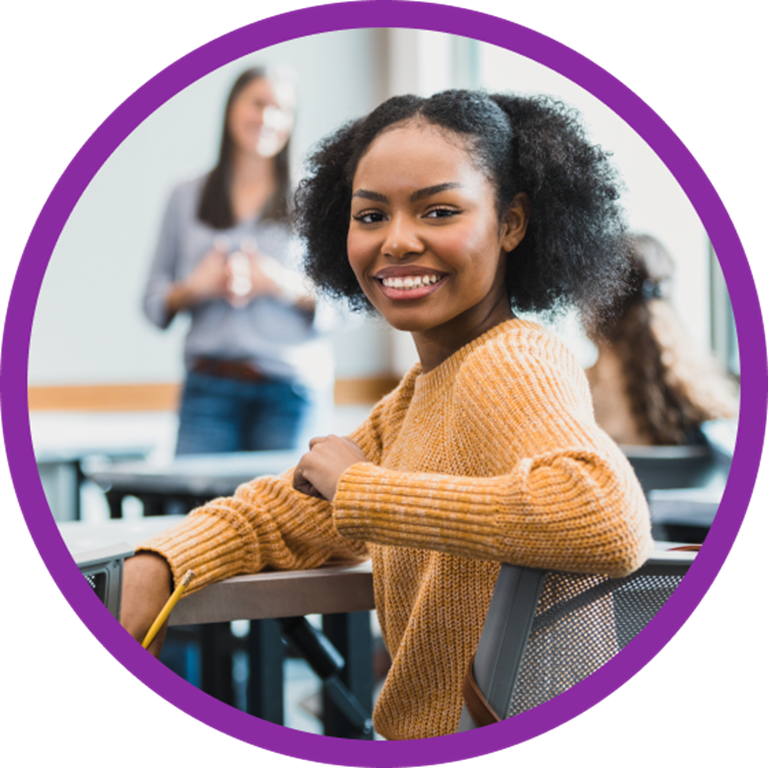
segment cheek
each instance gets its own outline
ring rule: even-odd
[[[372,268],[376,257],[376,250],[372,252],[370,243],[364,233],[349,232],[347,239],[347,255],[350,266],[353,271],[362,290],[370,301],[375,304],[377,293],[371,283],[365,277],[366,271]]]
[[[368,254],[369,249],[366,245],[366,238],[359,233],[349,231],[347,239],[347,253],[349,262],[351,267],[359,279],[360,279],[369,261]]]
[[[496,255],[498,249],[495,241],[487,237],[487,233],[476,227],[467,227],[460,229],[447,230],[441,237],[439,244],[435,241],[435,249],[448,264],[466,271],[472,272],[481,271]]]

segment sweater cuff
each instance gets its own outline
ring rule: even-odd
[[[392,471],[369,463],[360,463],[352,466],[341,476],[333,502],[335,523],[338,531],[346,537],[386,545],[411,547],[462,553],[470,558],[498,559],[498,551],[494,543],[498,535],[497,514],[503,489],[495,487],[494,479]]]
[[[136,548],[136,552],[147,551],[155,552],[165,558],[173,572],[174,586],[178,585],[188,570],[194,570],[195,576],[185,594],[190,594],[209,584],[252,570],[250,561],[254,559],[251,548],[243,546],[242,536],[229,521],[199,509],[190,513],[185,520],[148,540]]]

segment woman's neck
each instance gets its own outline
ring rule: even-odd
[[[500,324],[514,318],[514,313],[510,310],[508,302],[498,305],[491,312],[468,323],[464,315],[460,316],[438,328],[420,332],[413,332],[412,335],[418,354],[422,372],[426,373],[437,367],[463,347],[470,343]]]

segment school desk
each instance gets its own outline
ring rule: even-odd
[[[651,491],[648,498],[654,538],[663,541],[684,541],[692,543],[703,543],[718,511],[725,486],[717,485],[700,488],[665,489]]]
[[[353,710],[357,701],[370,714],[373,693],[371,612],[374,608],[371,562],[333,564],[309,571],[266,573],[235,577],[207,587],[182,599],[174,609],[169,622],[172,628],[194,627],[202,652],[202,690],[228,703],[233,703],[232,651],[241,647],[249,653],[251,668],[248,712],[276,723],[283,723],[283,688],[282,663],[286,650],[280,638],[288,632],[300,642],[309,641],[309,652],[321,656],[313,659],[328,678],[324,690],[324,734],[349,738],[372,738],[373,734],[361,728]],[[184,516],[161,516],[147,518],[111,520],[98,523],[66,522],[58,524],[63,538],[72,553],[123,542],[132,547],[180,520]],[[308,614],[322,614],[322,633],[306,637],[308,627],[297,620]],[[343,667],[339,672],[327,668],[335,656],[322,655],[322,645],[328,639],[340,654]],[[230,621],[251,620],[251,630],[246,639],[235,638],[230,631]],[[342,687],[352,693],[354,703],[344,699]],[[334,673],[343,686],[331,679]]]

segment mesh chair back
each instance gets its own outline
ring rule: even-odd
[[[640,570],[623,578],[538,571],[506,565],[502,567],[473,666],[475,681],[492,709],[502,717],[514,716],[553,698],[596,671],[636,637],[657,613],[680,583],[694,557],[693,552],[664,552],[652,557]],[[458,730],[467,730],[477,727],[465,707]]]

